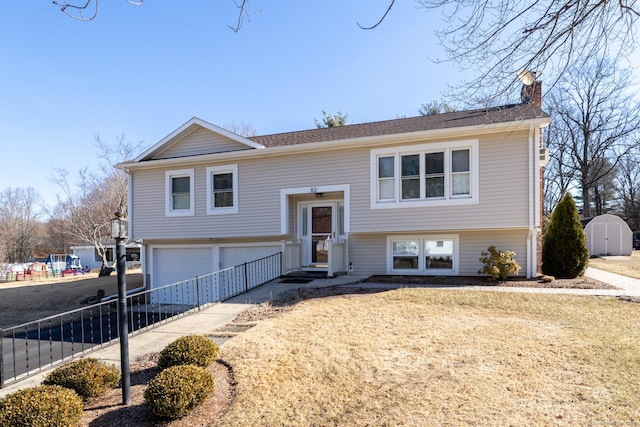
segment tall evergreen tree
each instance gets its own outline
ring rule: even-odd
[[[578,211],[574,201],[569,193],[565,193],[553,212],[549,226],[543,240],[542,263],[542,273],[560,278],[573,278],[583,275],[588,264],[589,256],[584,231],[578,215]]]

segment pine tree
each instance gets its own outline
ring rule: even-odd
[[[542,272],[547,275],[551,275],[560,278],[574,278],[583,275],[588,264],[589,256],[584,231],[578,215],[578,211],[574,201],[570,194],[566,193],[556,207],[552,215],[551,221],[543,240],[542,263]]]

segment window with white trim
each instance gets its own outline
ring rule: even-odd
[[[397,147],[371,150],[371,208],[387,208],[466,204],[474,204],[478,202],[478,140],[466,140],[446,143],[423,144],[414,146]]]
[[[194,215],[194,169],[182,169],[182,170],[165,171],[165,212],[166,216],[190,216]]]
[[[426,235],[422,236],[388,236],[387,241],[387,272],[398,274],[429,275],[457,275],[459,270],[459,250],[458,235]]]
[[[206,168],[207,186],[207,214],[229,214],[238,212],[238,170],[237,163],[233,165],[229,165],[210,167]]]
[[[114,258],[114,252],[113,248],[105,248],[106,261],[111,262],[113,262]],[[94,249],[94,261],[97,262],[102,262],[102,257],[98,251],[98,250]]]

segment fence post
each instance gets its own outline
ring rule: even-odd
[[[283,254],[286,254],[287,247],[286,242],[286,240],[282,240],[281,242],[280,261],[281,259],[280,268],[280,275],[284,276],[285,274],[286,276],[286,267],[283,262],[284,259]]]
[[[200,291],[200,281],[198,276],[197,275],[195,279],[196,281],[196,294],[197,294],[196,298],[198,309],[199,312],[201,310]]]
[[[245,293],[248,289],[248,276],[247,263],[246,261],[243,265],[244,275],[244,285],[245,283],[244,289]]]

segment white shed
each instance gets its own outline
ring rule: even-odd
[[[591,255],[597,256],[606,255],[631,255],[633,248],[633,234],[629,226],[620,217],[609,214],[604,214],[594,218],[585,226],[585,235],[588,249]]]

